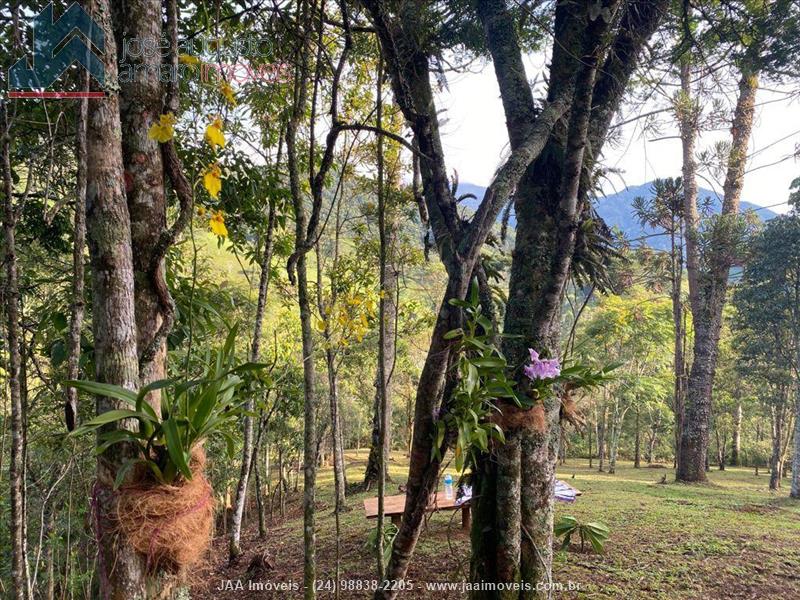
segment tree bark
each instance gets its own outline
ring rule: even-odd
[[[741,438],[741,431],[743,415],[741,403],[737,403],[734,418],[734,424],[732,436],[731,454],[730,461],[730,466],[739,466],[740,462]]]
[[[379,309],[379,346],[371,445],[364,480],[364,486],[366,490],[378,481],[382,469],[385,478],[391,444],[391,381],[395,363],[398,307],[397,289],[398,285],[398,268],[395,258],[395,254],[399,231],[399,224],[396,208],[387,205],[384,191],[383,136],[379,136],[378,145],[379,180],[378,189],[380,254],[379,259],[381,297]],[[382,129],[382,99],[380,99],[379,120],[377,124],[378,128]],[[382,94],[382,81],[378,86],[378,94]],[[382,77],[382,68],[378,73]]]
[[[772,452],[770,460],[770,473],[769,490],[778,490],[781,486],[781,479],[783,444],[784,426],[783,411],[782,407],[772,406]]]
[[[795,405],[794,444],[792,462],[792,472],[790,496],[796,499],[800,499],[800,389],[796,390]]]
[[[336,511],[343,511],[346,506],[346,496],[345,465],[343,453],[343,445],[341,425],[339,411],[339,403],[336,359],[333,349],[326,348],[326,361],[328,384],[328,391],[331,425],[331,433],[332,453],[334,472],[334,486]]]
[[[22,387],[23,376],[21,347],[22,339],[20,327],[20,297],[15,235],[16,231],[17,216],[14,204],[14,188],[11,163],[10,119],[7,110],[8,105],[4,101],[2,109],[3,127],[1,143],[3,188],[3,220],[4,288],[5,328],[8,358],[8,381],[11,409],[11,458],[9,470],[11,520],[10,524],[11,544],[12,593],[15,600],[28,600],[30,596],[27,552],[26,548],[25,455],[26,436]]]
[[[86,244],[86,233],[85,212],[87,177],[86,134],[88,119],[88,99],[80,99],[79,104],[79,111],[76,129],[76,187],[73,235],[73,278],[70,323],[67,346],[68,357],[67,368],[67,379],[78,380],[81,349],[81,337],[85,308],[84,280],[85,276],[84,255]],[[65,413],[65,422],[68,431],[73,431],[77,424],[78,404],[78,394],[76,389],[69,386],[66,390]],[[82,78],[84,91],[89,89],[89,76],[87,72]]]
[[[126,191],[130,221],[135,284],[135,306],[137,333],[137,348],[140,355],[157,337],[169,309],[162,298],[167,286],[164,274],[165,265],[162,257],[154,276],[150,268],[161,235],[166,229],[166,194],[161,150],[157,141],[149,137],[149,128],[157,120],[164,109],[163,96],[164,89],[160,80],[161,53],[145,50],[137,57],[128,56],[124,59],[132,65],[134,77],[120,81],[120,115],[122,130],[122,150]],[[118,45],[124,40],[137,39],[143,41],[162,40],[162,0],[130,0],[126,2],[113,4],[115,33]],[[140,384],[144,385],[166,378],[166,337],[162,335],[152,360],[140,363]],[[158,411],[160,406],[160,390],[149,393],[147,401]]]
[[[139,387],[139,378],[134,291],[134,271],[131,241],[131,226],[124,186],[119,96],[113,85],[108,85],[106,98],[89,100],[90,118],[87,133],[87,166],[86,226],[93,286],[93,329],[95,350],[96,380],[134,390]],[[116,471],[135,451],[118,443],[98,458],[98,483],[95,494],[96,526],[99,543],[98,565],[101,596],[114,600],[143,600],[146,596],[145,560],[113,533],[110,522],[115,512],[115,497],[112,491]],[[117,58],[111,19],[111,6],[107,0],[94,0],[93,18],[102,29],[107,41],[104,54],[105,77],[110,83],[117,80]],[[110,398],[97,397],[97,413],[128,407],[121,402]]]
[[[607,408],[604,402],[600,413],[600,417],[598,421],[597,439],[598,453],[597,452],[598,460],[598,472],[604,472],[604,465],[606,450],[606,428]],[[602,393],[605,397],[605,392]]]
[[[684,175],[687,257],[690,302],[695,330],[693,360],[687,384],[686,403],[676,480],[691,482],[705,482],[711,411],[711,400],[723,311],[727,292],[729,272],[733,261],[735,241],[731,237],[730,227],[716,227],[706,261],[710,267],[701,271],[698,241],[698,217],[696,196],[686,192],[688,186],[694,185],[694,139],[696,135],[696,125],[693,120],[681,119],[681,133],[684,155]],[[731,130],[732,144],[723,191],[722,219],[731,220],[737,218],[755,109],[755,101],[758,84],[758,70],[750,66],[743,70],[739,84],[739,92]],[[682,71],[682,86],[690,99],[688,67]]]
[[[641,464],[641,443],[640,420],[640,413],[638,409],[636,410],[635,427],[635,433],[634,456],[634,468],[640,468]]]
[[[253,417],[249,414],[244,417],[244,429],[242,453],[242,460],[239,480],[237,486],[234,510],[232,511],[229,544],[229,560],[233,562],[242,552],[240,544],[242,523],[247,497],[248,483],[255,452],[253,446]],[[258,362],[260,358],[260,352],[264,314],[267,301],[274,242],[274,231],[276,220],[276,213],[274,203],[270,203],[263,252],[260,267],[259,288],[250,356],[251,362]],[[252,413],[254,409],[254,401],[251,394],[246,401],[245,409],[248,413]],[[259,507],[260,526],[262,525],[261,512]]]

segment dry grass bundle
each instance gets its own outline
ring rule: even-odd
[[[199,561],[208,548],[211,540],[214,508],[213,490],[204,475],[205,455],[200,448],[193,452],[190,466],[194,477],[188,481],[184,480],[178,485],[164,485],[148,479],[120,488],[117,499],[116,524],[118,530],[136,550],[147,557],[148,568],[183,574]]]

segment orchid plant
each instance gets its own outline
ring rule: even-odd
[[[493,324],[481,311],[477,281],[473,281],[467,300],[451,299],[450,304],[464,311],[464,327],[450,331],[445,335],[446,339],[457,340],[457,381],[450,400],[437,415],[433,456],[440,459],[448,431],[455,437],[454,460],[456,469],[461,472],[468,466],[475,463],[478,453],[489,451],[489,441],[506,442],[502,428],[491,419],[492,414],[502,412],[496,402],[501,399],[512,402],[521,408],[531,408],[537,403],[559,392],[599,387],[611,378],[610,372],[618,365],[612,365],[598,370],[582,364],[574,364],[563,368],[559,358],[543,358],[537,350],[529,348],[530,362],[522,368],[529,385],[519,386],[507,376],[510,371],[506,359],[494,342],[495,336]]]

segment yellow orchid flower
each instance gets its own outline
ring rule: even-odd
[[[195,66],[201,64],[202,61],[197,57],[189,54],[181,53],[179,56],[179,63],[184,64],[191,66]]]
[[[224,218],[222,211],[215,211],[209,221],[209,227],[212,232],[218,236],[223,237],[227,237],[228,233],[227,229],[225,225]]]
[[[216,151],[217,147],[224,148],[226,144],[226,140],[222,131],[223,125],[221,118],[218,115],[207,127],[205,131],[205,141],[211,146],[214,151]]]
[[[231,107],[236,107],[238,103],[237,102],[234,91],[230,84],[226,81],[222,80],[219,88],[220,92]]]
[[[205,169],[203,176],[203,185],[208,192],[213,198],[217,199],[222,186],[221,175],[221,169],[218,163],[212,163]]]
[[[176,118],[171,112],[169,113],[160,115],[159,121],[152,124],[148,131],[148,137],[161,143],[165,143],[173,138],[174,134],[174,126],[176,122]]]

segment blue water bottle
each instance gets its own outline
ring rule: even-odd
[[[453,499],[453,480],[451,474],[446,474],[444,478],[445,494],[445,498],[449,500]]]

